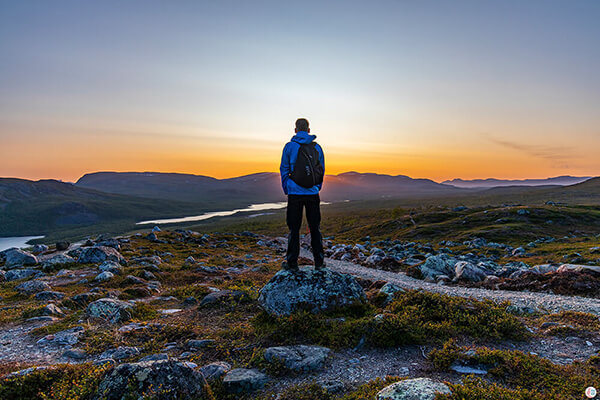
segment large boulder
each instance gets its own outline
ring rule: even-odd
[[[320,369],[330,352],[330,349],[319,346],[297,345],[295,346],[286,346],[270,347],[265,350],[264,357],[267,362],[274,363],[280,362],[286,368],[298,372],[306,372]]]
[[[37,257],[30,253],[17,248],[12,248],[2,252],[5,263],[4,268],[9,269],[21,266],[29,266],[36,265],[38,262]]]
[[[43,268],[56,268],[60,266],[76,263],[75,259],[67,255],[63,254],[58,254],[43,260],[42,263]]]
[[[125,363],[118,366],[108,372],[100,384],[97,392],[96,399],[109,400],[121,400],[131,395],[135,398],[141,398],[147,396],[164,400],[191,398],[200,398],[203,392],[204,382],[202,375],[185,362],[161,360],[132,363]]]
[[[116,323],[126,321],[131,318],[131,314],[132,304],[128,302],[114,299],[112,298],[104,298],[91,302],[87,307],[87,315],[92,318],[100,318],[112,323]]]
[[[283,270],[276,273],[274,277],[260,290],[259,303],[268,313],[280,316],[288,315],[300,309],[305,309],[316,312],[332,309],[359,301],[363,301],[365,297],[363,289],[351,275],[339,273],[326,269],[315,271],[309,267],[303,267],[296,273]]]
[[[17,280],[34,277],[39,277],[44,274],[40,271],[35,269],[29,268],[24,269],[15,269],[5,272],[5,281],[12,281]]]
[[[231,370],[231,364],[224,362],[213,362],[202,367],[198,369],[198,373],[199,371],[207,381],[210,381],[219,379]]]
[[[80,253],[77,261],[80,263],[101,263],[105,261],[113,261],[122,264],[126,264],[124,257],[115,249],[111,247],[101,246],[93,246],[95,247],[84,248]]]
[[[600,266],[581,265],[575,264],[562,264],[559,268],[558,266],[557,272],[562,273],[571,271],[580,272],[585,272],[596,273],[600,274]]]
[[[443,383],[435,381],[429,378],[416,378],[397,382],[382,389],[377,395],[376,400],[434,400],[438,393],[445,394],[450,394],[451,392],[449,387]]]
[[[26,281],[15,287],[17,291],[23,294],[29,295],[37,293],[44,291],[50,291],[51,288],[46,282],[37,280],[30,281]]]
[[[464,261],[460,261],[455,264],[455,275],[454,280],[458,281],[479,282],[484,280],[487,276],[486,271],[470,262]]]
[[[266,375],[255,369],[236,368],[230,371],[226,374],[223,380],[223,385],[228,392],[233,393],[242,393],[251,391],[262,388],[269,378]]]
[[[426,259],[425,262],[418,267],[424,280],[431,281],[435,281],[437,277],[441,275],[445,275],[449,277],[453,277],[455,272],[455,268],[454,267],[457,261],[454,257],[449,256],[446,254],[438,254],[440,255],[431,256]]]

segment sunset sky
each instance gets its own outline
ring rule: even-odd
[[[278,169],[282,146],[292,137],[294,119],[306,116],[325,151],[327,174],[353,170],[424,177],[439,181],[450,178],[537,178],[561,175],[600,175],[600,1],[520,1],[271,1],[4,1],[0,2],[0,177],[51,178],[73,181],[88,171],[153,171],[195,173],[222,178]]]

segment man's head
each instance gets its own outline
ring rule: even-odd
[[[310,133],[309,123],[307,119],[303,118],[300,118],[296,120],[295,127],[295,131],[296,133],[302,131],[304,131]]]

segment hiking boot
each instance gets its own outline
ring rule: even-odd
[[[289,265],[287,261],[283,261],[282,264],[282,270],[290,271],[290,272],[294,273],[299,272],[299,269],[297,265],[292,265],[294,266]]]
[[[323,261],[323,263],[319,265],[315,265],[314,268],[315,271],[323,271],[326,267],[325,263]]]

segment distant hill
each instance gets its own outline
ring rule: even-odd
[[[218,202],[222,208],[239,206],[239,201],[250,203],[269,202],[286,200],[281,188],[279,173],[261,173],[226,179],[217,179],[205,176],[182,174],[147,172],[98,172],[84,175],[77,181],[76,186],[100,190],[106,192],[155,198],[180,200],[193,202],[202,200]],[[349,172],[344,174],[326,176],[321,197],[328,201],[368,199],[387,197],[412,197],[460,192],[457,188],[441,184],[425,179],[415,179],[401,175],[395,176],[366,173]]]
[[[537,186],[556,185],[563,186],[572,185],[583,182],[591,178],[590,177],[559,176],[543,179],[504,180],[491,178],[485,179],[464,180],[459,178],[442,182],[444,184],[450,185],[461,188],[487,188],[509,186]]]
[[[88,228],[94,226],[96,231],[103,227],[110,231],[112,227],[123,223],[129,226],[142,219],[169,216],[179,216],[201,211],[207,208],[202,202],[196,204],[152,199],[107,193],[75,186],[75,185],[54,180],[44,180],[34,181],[10,178],[0,178],[0,236],[48,235],[59,231],[63,232]]]

